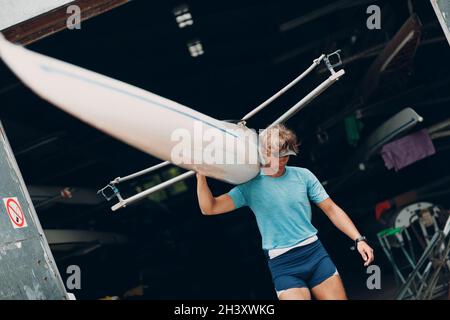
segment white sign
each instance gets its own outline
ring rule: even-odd
[[[25,216],[17,198],[15,197],[11,197],[13,198],[4,198],[3,201],[5,206],[6,212],[14,228],[17,229],[27,227],[27,223],[25,217]]]

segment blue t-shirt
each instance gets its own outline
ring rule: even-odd
[[[283,175],[279,177],[271,177],[261,173],[251,180],[243,184],[234,187],[228,194],[232,199],[236,208],[245,206],[249,206],[255,215],[260,232],[262,237],[263,249],[266,250],[291,247],[316,234],[318,230],[311,224],[311,209],[310,200],[315,203],[319,203],[325,200],[329,197],[322,185],[312,172],[304,168],[287,166]]]

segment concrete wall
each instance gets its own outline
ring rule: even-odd
[[[63,300],[68,298],[65,288],[30,198],[4,131],[0,122],[0,300]]]

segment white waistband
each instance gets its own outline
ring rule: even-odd
[[[298,247],[304,246],[312,243],[318,240],[317,234],[308,238],[293,246],[285,248],[275,249],[268,250],[268,254],[270,259],[272,259],[283,254],[292,249]]]

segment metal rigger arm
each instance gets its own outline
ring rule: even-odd
[[[309,74],[318,66],[323,62],[331,74],[328,78],[276,120],[270,126],[285,122],[297,113],[338,80],[345,74],[344,70],[334,71],[336,67],[342,64],[340,54],[340,50],[327,55],[323,54],[319,57],[300,75],[272,96],[243,117],[239,123],[244,126],[246,122],[286,92]],[[116,211],[142,199],[153,193],[163,189],[178,182],[186,179],[194,175],[195,171],[188,171],[137,194],[126,199],[123,198],[117,186],[119,184],[142,176],[172,164],[169,160],[164,162],[143,170],[124,177],[119,177],[114,179],[106,186],[98,191],[108,202],[115,198],[120,201],[110,208],[114,211]],[[332,59],[337,59],[337,62],[333,63]]]

